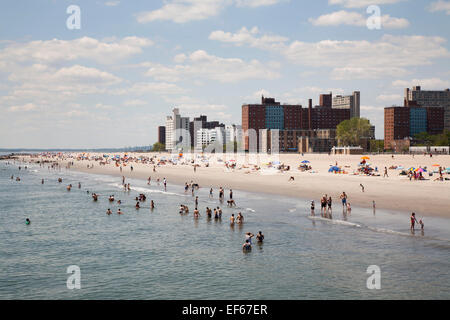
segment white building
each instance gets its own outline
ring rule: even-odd
[[[352,95],[344,96],[338,95],[332,98],[332,108],[339,109],[350,109],[350,116],[351,118],[355,117],[359,118],[360,116],[360,92],[358,91],[354,91]]]
[[[177,152],[183,150],[185,151],[189,149],[191,143],[189,131],[189,117],[181,117],[180,113],[178,108],[174,108],[171,116],[166,116],[166,149],[170,152]]]
[[[236,143],[241,144],[243,140],[242,127],[242,126],[232,124],[234,125],[226,125],[225,128],[225,142],[226,144],[231,143],[238,142]]]
[[[225,140],[226,135],[223,127],[217,127],[213,129],[206,129],[204,128],[197,130],[196,138],[197,140],[196,147],[196,151],[203,151],[206,147],[214,145],[217,148],[223,147]],[[213,150],[208,150],[211,151]]]

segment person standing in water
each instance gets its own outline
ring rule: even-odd
[[[151,210],[154,210],[155,206],[154,202],[155,201],[151,200],[150,207]]]
[[[213,188],[210,188],[210,190],[209,197],[212,198],[213,198]]]
[[[411,215],[410,219],[411,223],[411,227],[410,227],[412,231],[415,229],[415,225],[416,221],[418,224],[418,222],[415,216],[415,215],[414,211]]]
[[[167,181],[165,177],[163,180],[164,188],[165,192],[167,188]]]
[[[264,236],[260,230],[256,236],[256,237],[258,243],[262,243],[264,239]]]
[[[341,199],[343,208],[346,208],[347,198],[347,196],[345,192],[343,192],[340,197]]]
[[[311,215],[314,216],[315,214],[314,209],[315,211],[315,203],[313,199],[311,202]]]

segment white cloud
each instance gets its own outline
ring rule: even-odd
[[[323,15],[316,18],[310,18],[309,22],[316,26],[333,26],[346,25],[363,27],[367,27],[367,17],[357,12],[353,12],[342,10],[327,14]],[[396,18],[389,15],[382,15],[381,18],[381,28],[393,29],[404,28],[409,26],[409,21],[403,18]]]
[[[128,100],[123,103],[124,106],[142,106],[149,105],[149,103],[143,100],[135,99],[131,99],[133,100]]]
[[[404,1],[408,1],[406,0],[375,0],[377,1],[371,0],[330,0],[327,2],[331,5],[339,5],[343,6],[347,8],[358,8],[367,7],[371,5],[393,4],[398,3]]]
[[[118,6],[120,3],[120,1],[116,0],[118,1],[106,1],[104,4],[107,6]]]
[[[419,85],[420,86],[425,90],[440,90],[448,88],[450,88],[450,81],[448,80],[443,80],[439,78],[428,78],[424,79],[402,80],[396,80],[391,83],[395,87],[403,87],[403,88],[415,86]]]
[[[279,74],[256,60],[246,61],[236,58],[224,58],[208,54],[206,51],[198,50],[185,57],[187,58],[184,64],[178,64],[174,66],[166,66],[159,64],[152,64],[145,74],[157,80],[173,82],[184,80],[190,78],[197,78],[213,80],[225,83],[232,83],[250,79],[273,78],[278,78]],[[271,65],[272,69],[276,66]]]
[[[226,43],[230,43],[239,46],[246,45],[252,47],[263,48],[274,48],[278,47],[290,39],[276,35],[265,35],[257,36],[261,33],[258,28],[254,27],[250,30],[243,26],[239,31],[235,33],[225,32],[220,30],[214,31],[209,35],[209,39],[218,41]]]
[[[385,77],[404,76],[412,72],[412,67],[431,65],[435,59],[450,57],[450,52],[445,48],[446,39],[441,37],[413,35],[409,36],[396,36],[385,34],[378,40],[325,40],[314,42],[293,41],[289,43],[287,38],[271,35],[270,36],[280,42],[264,43],[261,39],[269,36],[261,34],[256,27],[249,30],[244,27],[235,33],[216,31],[210,34],[210,39],[217,40],[239,46],[257,47],[261,49],[279,53],[293,63],[308,67],[328,67],[331,71],[332,78],[340,80],[363,79],[376,79]]]
[[[385,35],[378,41],[355,40],[351,41],[325,40],[317,42],[310,42],[294,41],[285,49],[280,52],[294,63],[311,67],[330,67],[336,79],[344,79],[363,78],[372,79],[387,76],[404,75],[408,73],[410,68],[422,65],[431,65],[434,59],[450,57],[449,51],[442,45],[447,41],[443,38],[439,37],[415,36],[399,36]]]
[[[171,83],[159,82],[140,82],[134,84],[129,88],[120,89],[112,91],[111,90],[111,94],[121,95],[132,94],[142,96],[140,95],[152,94],[167,95],[171,95],[176,94],[174,95],[182,94],[186,92],[186,90],[176,85]]]
[[[151,11],[140,12],[136,16],[138,23],[146,23],[154,21],[171,21],[177,23],[184,23],[192,21],[204,20],[218,15],[227,7],[233,5],[240,7],[246,7],[255,8],[257,7],[273,5],[286,0],[172,0],[167,2],[159,9]]]
[[[140,23],[146,23],[161,20],[161,21],[168,20],[177,23],[184,23],[190,21],[203,20],[218,15],[221,10],[225,7],[227,1],[219,0],[174,0],[165,4],[162,8],[152,11],[142,12],[137,15],[137,21]]]
[[[267,6],[274,5],[283,1],[286,2],[290,0],[236,0],[236,5],[239,7],[249,7],[254,8],[262,6]]]
[[[386,102],[398,102],[396,103],[402,104],[403,100],[403,96],[399,94],[381,94],[380,96],[379,94],[376,98],[377,101]]]
[[[14,43],[10,44],[4,49],[0,51],[0,63],[3,61],[12,62],[24,62],[29,61],[41,63],[52,63],[74,61],[80,59],[87,59],[95,61],[102,64],[115,62],[142,52],[142,48],[153,45],[152,41],[148,39],[133,36],[113,41],[100,41],[94,38],[86,37],[70,40],[61,40],[57,39],[49,40],[41,40],[24,43]]]
[[[31,103],[26,103],[28,104],[16,106],[12,106],[8,108],[8,111],[13,112],[21,112],[32,111],[37,109],[37,107],[35,104]]]
[[[445,11],[447,15],[450,15],[450,1],[446,1],[440,0],[438,1],[432,2],[429,8],[430,11],[433,12],[441,11]]]

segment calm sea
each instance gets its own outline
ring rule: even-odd
[[[401,213],[353,208],[351,215],[344,216],[339,204],[335,200],[333,219],[310,219],[309,199],[284,198],[233,190],[238,207],[231,209],[208,197],[208,186],[199,190],[201,216],[199,220],[193,220],[194,198],[181,187],[169,182],[167,192],[153,182],[149,187],[145,181],[128,180],[132,187],[132,192],[124,192],[117,177],[93,175],[66,170],[57,171],[34,165],[19,171],[18,164],[0,162],[0,299],[365,299],[450,299],[450,220],[424,216],[425,234],[418,231],[413,235],[409,232],[409,216]],[[241,249],[246,231],[256,234],[260,229],[265,235],[264,245],[254,244],[252,252],[244,253]],[[378,265],[381,271],[381,290],[369,290],[366,285],[369,265]],[[66,283],[68,276],[67,267],[77,265],[81,271],[81,289],[68,290]],[[222,221],[208,220],[205,216],[205,207],[220,206],[224,211]],[[231,228],[228,222],[230,214],[243,212],[245,225]],[[122,201],[123,215],[116,215],[118,204],[109,204],[107,197],[113,194]],[[134,198],[140,193],[146,193],[147,200],[139,211],[134,208]],[[179,216],[179,204],[188,204],[192,213],[187,216]],[[100,193],[99,202],[93,202],[87,191]],[[156,208],[152,213],[149,208],[150,199],[155,200]],[[20,176],[21,182],[10,179],[11,175]],[[65,188],[70,182],[74,187],[69,193]],[[109,207],[113,215],[104,214]],[[30,225],[25,224],[26,217],[32,221]],[[60,176],[64,183],[56,182]]]

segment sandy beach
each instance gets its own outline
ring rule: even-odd
[[[225,195],[228,196],[228,189],[275,194],[316,201],[316,207],[321,196],[326,194],[334,199],[334,206],[340,206],[339,194],[345,191],[352,206],[371,207],[374,200],[377,208],[408,213],[415,212],[423,216],[450,217],[450,181],[434,181],[439,175],[435,173],[431,178],[428,172],[438,169],[436,163],[445,168],[450,167],[450,155],[435,155],[431,158],[423,155],[395,155],[393,159],[390,155],[370,155],[368,162],[373,168],[377,167],[379,176],[354,175],[362,156],[356,155],[296,154],[280,154],[277,159],[283,164],[290,166],[290,170],[283,172],[267,168],[267,162],[277,157],[271,157],[259,160],[248,159],[248,155],[240,158],[232,155],[218,156],[225,161],[217,162],[210,160],[208,167],[197,159],[199,166],[194,173],[194,166],[189,160],[187,164],[169,164],[156,166],[156,172],[153,172],[153,164],[134,162],[129,162],[121,172],[114,162],[104,165],[99,165],[99,161],[70,159],[60,160],[61,166],[67,166],[68,162],[74,162],[70,169],[89,173],[119,176],[147,180],[150,176],[153,184],[158,179],[166,178],[169,184],[179,184],[180,188],[184,183],[193,181],[204,188],[214,188],[216,193],[219,187],[226,188]],[[425,180],[410,181],[408,177],[399,175],[400,169],[388,169],[389,177],[383,177],[384,169],[393,166],[425,168],[429,171],[424,173]],[[163,157],[168,159],[172,155],[161,153],[147,153],[143,154],[131,153],[128,157]],[[297,168],[303,160],[308,160],[312,170],[302,172]],[[328,169],[336,164],[347,173],[329,173]],[[231,158],[236,161],[236,169],[227,169],[224,164]],[[251,170],[252,166],[244,163],[257,164],[261,170]],[[36,161],[40,158],[24,158],[25,161]],[[365,189],[363,193],[359,184],[363,184]],[[102,154],[89,154],[90,158]],[[444,178],[450,178],[450,174],[444,174]],[[292,175],[295,181],[288,181]]]

